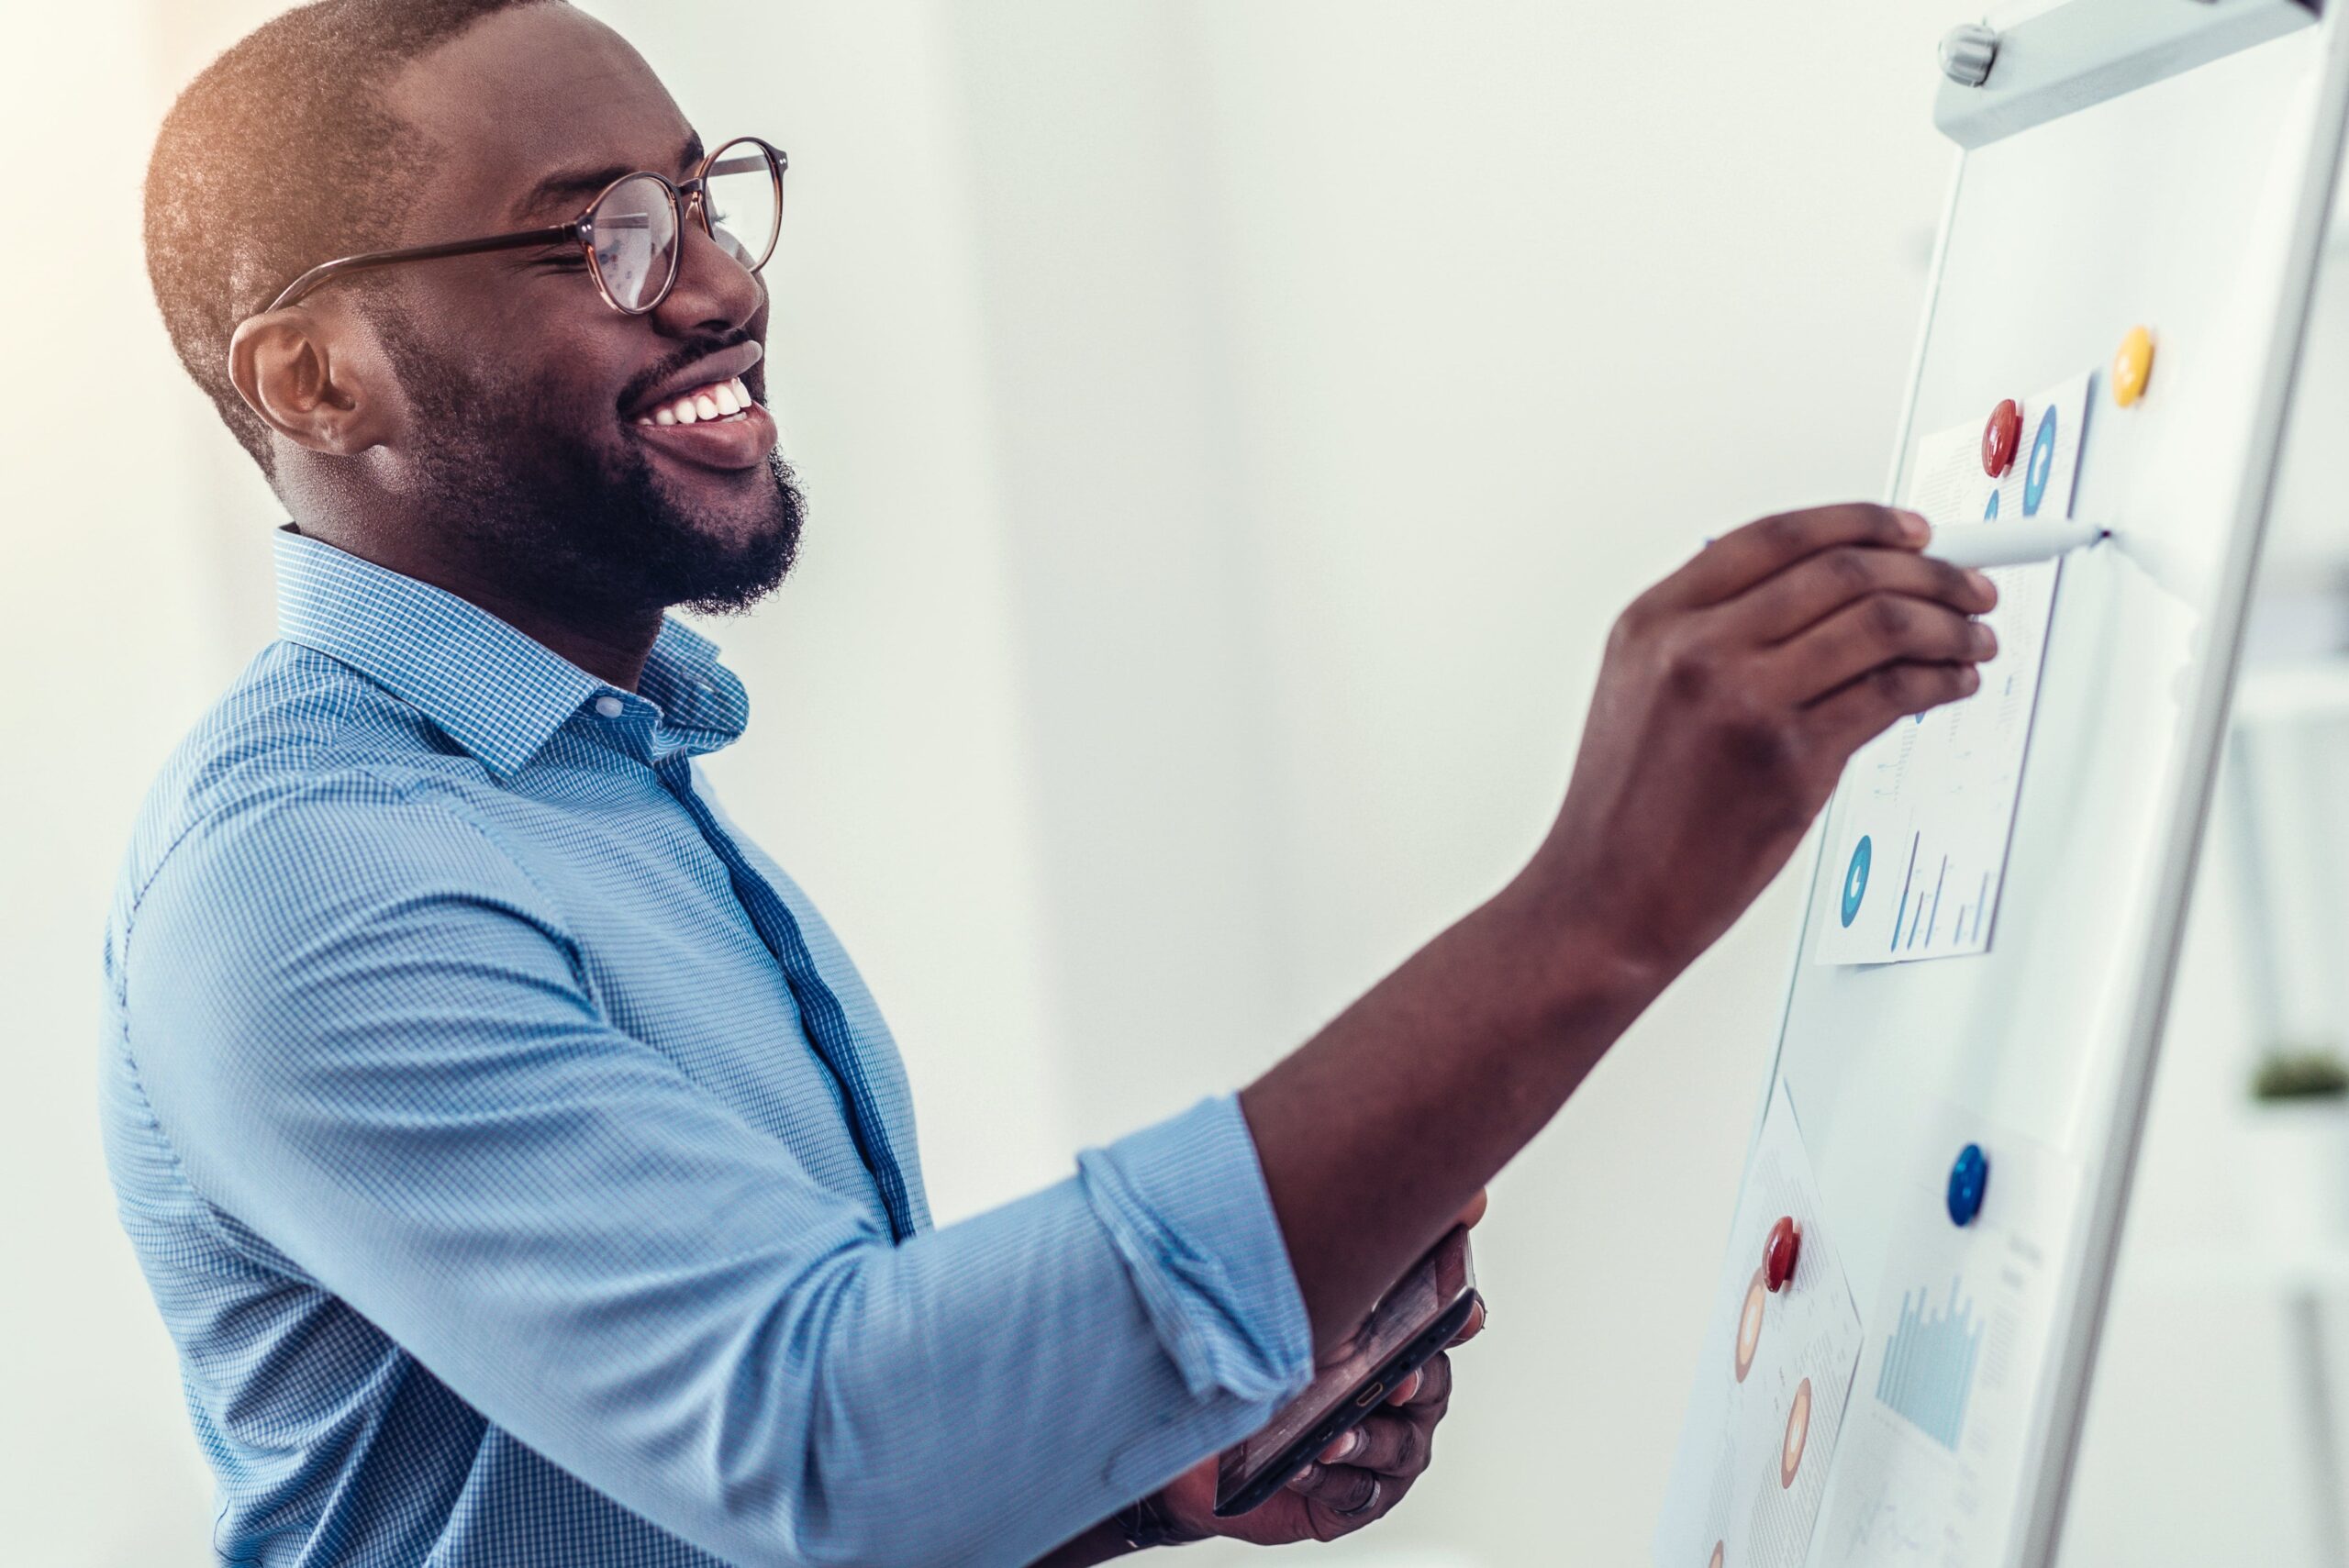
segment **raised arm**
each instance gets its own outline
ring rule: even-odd
[[[1631,606],[1614,628],[1562,813],[1528,866],[1493,898],[1437,938],[1241,1096],[1318,1341],[1348,1331],[1381,1291],[1442,1231],[1460,1207],[1544,1126],[1631,1021],[1745,908],[1787,861],[1854,751],[1895,719],[1972,694],[1995,639],[1973,617],[1995,603],[1989,580],[1920,555],[1928,529],[1913,514],[1853,505],[1776,516],[1727,535]]]
[[[1729,537],[1632,606],[1617,628],[1564,811],[1526,871],[1251,1088],[1085,1155],[1075,1178],[974,1219],[894,1245],[871,1217],[607,1017],[561,912],[459,807],[369,779],[287,788],[183,839],[143,894],[117,975],[139,1095],[227,1244],[286,1287],[336,1297],[518,1440],[674,1536],[740,1563],[1031,1560],[1262,1424],[1308,1375],[1314,1340],[1334,1340],[1550,1117],[1620,1030],[1781,867],[1854,749],[1892,718],[1973,690],[1987,584],[1920,558],[1921,533],[1880,508],[1852,506],[1777,517]],[[300,1378],[304,1344],[284,1343],[282,1385]],[[1114,1546],[1092,1530],[1077,1557]]]

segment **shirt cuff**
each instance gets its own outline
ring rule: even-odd
[[[1249,1130],[1235,1096],[1223,1096],[1078,1157],[1080,1186],[1127,1267],[1153,1330],[1195,1399],[1220,1392],[1269,1408],[1304,1388],[1312,1371],[1311,1331]]]

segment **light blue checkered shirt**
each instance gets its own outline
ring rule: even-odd
[[[669,621],[634,693],[613,688],[465,601],[287,530],[279,541],[281,632],[173,755],[139,820],[106,935],[102,1112],[120,1213],[181,1355],[187,1406],[222,1491],[212,1548],[222,1561],[356,1568],[584,1568],[588,1565],[1023,1563],[1262,1424],[1309,1373],[1309,1331],[1246,1128],[1227,1097],[1082,1156],[1067,1182],[944,1230],[929,1223],[905,1074],[885,1023],[838,941],[798,888],[722,815],[693,760],[740,733],[748,702],[707,640]]]

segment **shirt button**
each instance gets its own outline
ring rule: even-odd
[[[596,698],[594,706],[597,713],[606,718],[615,718],[621,716],[625,706],[618,696],[607,695]]]

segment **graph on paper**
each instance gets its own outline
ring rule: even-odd
[[[1992,571],[1999,605],[1984,618],[1998,638],[1998,653],[1982,668],[1983,684],[1973,696],[1897,723],[1854,756],[1838,792],[1837,884],[1829,895],[1818,962],[1841,965],[1913,962],[1988,951],[2061,563],[2044,562]],[[1977,525],[1988,517],[2067,516],[2088,401],[2088,377],[2082,376],[2025,402],[2025,428],[2034,430],[2029,458],[1995,481],[1981,467],[1979,427],[1950,429],[1919,439],[1905,500],[1941,531]]]
[[[1733,1222],[1731,1238],[1655,1549],[1655,1562],[1666,1568],[1737,1564],[1741,1568],[1803,1568],[1853,1392],[1862,1345],[1862,1322],[1843,1271],[1834,1229],[1825,1215],[1787,1086],[1776,1085]],[[1777,1292],[1769,1290],[1761,1265],[1765,1240],[1781,1218],[1793,1221],[1801,1239],[1793,1274]]]
[[[1958,1449],[1983,1335],[1982,1324],[1974,1317],[1973,1302],[1960,1296],[1961,1282],[1953,1277],[1946,1302],[1937,1308],[1928,1306],[1923,1290],[1904,1295],[1876,1382],[1876,1398],[1953,1452]]]
[[[2055,1264],[2071,1228],[2078,1186],[2076,1167],[2053,1151],[1951,1107],[1943,1107],[1932,1129],[1920,1129],[1919,1163],[1903,1186],[1902,1204],[1916,1220],[1897,1229],[1876,1290],[1869,1344],[1859,1367],[1853,1405],[1819,1525],[1814,1568],[1971,1568],[2005,1562],[2035,1389],[2048,1351],[2058,1296]],[[1943,1210],[1946,1150],[1972,1142],[1987,1151],[1991,1171],[1983,1208],[1971,1225],[1953,1225]]]

